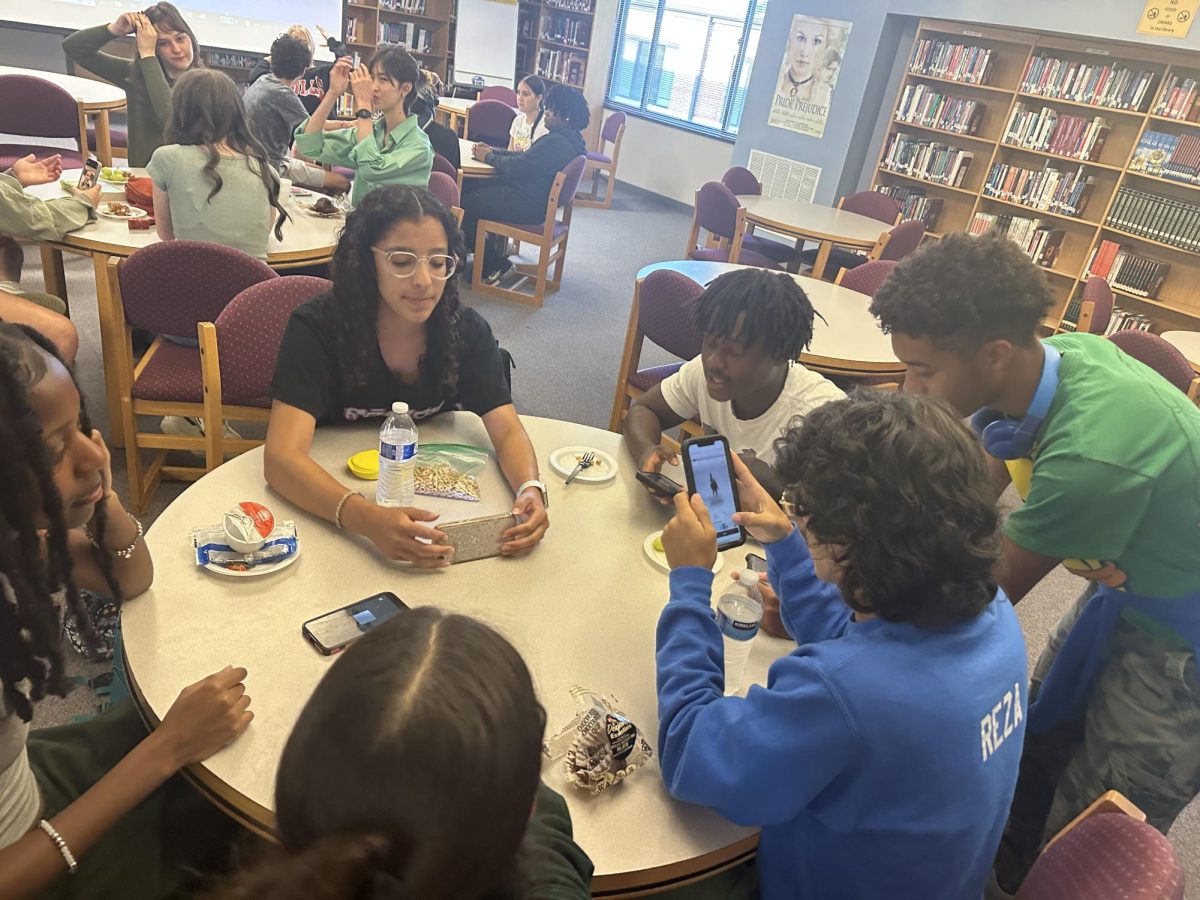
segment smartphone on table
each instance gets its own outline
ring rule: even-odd
[[[678,493],[684,490],[683,486],[667,476],[660,473],[649,473],[638,471],[635,478],[647,487],[654,496],[664,499],[670,500]]]
[[[745,532],[732,518],[740,506],[728,440],[723,435],[708,435],[689,439],[682,446],[683,465],[689,494],[699,494],[704,501],[717,534],[717,548],[722,551],[741,545],[745,540]]]
[[[79,190],[87,190],[93,187],[97,184],[101,167],[99,161],[93,157],[89,157],[85,161],[81,174],[76,186]]]
[[[393,592],[382,592],[305,622],[302,629],[303,636],[323,655],[332,655],[343,650],[370,630],[408,608]]]
[[[440,525],[436,529],[446,535],[445,543],[453,547],[455,551],[450,558],[451,565],[500,555],[503,534],[518,524],[518,518],[511,514],[501,514]]]
[[[756,573],[766,573],[768,570],[767,560],[761,555],[754,553],[747,553],[745,559],[746,568]]]

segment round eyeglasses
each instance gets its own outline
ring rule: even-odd
[[[441,281],[448,280],[454,273],[458,262],[455,256],[443,254],[435,254],[427,256],[419,256],[407,251],[386,251],[373,246],[372,251],[385,257],[388,273],[399,278],[409,278],[415,274],[419,263],[425,263],[432,278]]]

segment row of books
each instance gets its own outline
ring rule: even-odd
[[[1166,80],[1157,105],[1154,110],[1154,114],[1163,117],[1193,122],[1200,121],[1200,83],[1197,79],[1183,76],[1179,74],[1172,74]]]
[[[415,15],[426,15],[426,0],[379,0],[379,9]]]
[[[936,183],[957,187],[962,185],[973,155],[970,151],[929,140],[924,140],[914,135],[898,132],[890,137],[881,165],[885,169]]]
[[[543,4],[543,8],[548,8],[559,9],[570,12],[583,13],[590,14],[594,12],[593,4],[593,0],[544,0]]]
[[[1133,69],[1119,63],[1088,63],[1042,55],[1030,57],[1022,77],[1020,91],[1041,96],[1069,100],[1096,106],[1142,111],[1153,95],[1156,73],[1150,70]]]
[[[230,68],[240,68],[251,69],[258,63],[261,56],[209,50],[204,53],[206,64],[212,66]]]
[[[1090,161],[1097,159],[1109,129],[1107,121],[1101,116],[1092,117],[1069,115],[1048,107],[1042,107],[1036,111],[1022,102],[1016,102],[1005,128],[1003,142],[1038,151]]]
[[[590,20],[576,18],[560,13],[541,16],[540,33],[541,39],[559,43],[587,48],[590,40]]]
[[[1016,243],[1038,266],[1053,267],[1066,233],[1041,219],[1003,214],[976,212],[967,229],[970,235],[982,235],[994,230]]]
[[[422,53],[430,53],[432,44],[432,28],[412,22],[381,22],[378,29],[379,33],[378,38],[379,43],[396,44],[400,45],[411,51]]]
[[[945,94],[926,84],[909,84],[904,87],[896,111],[897,121],[969,135],[975,135],[986,108],[984,104],[972,99]]]
[[[1192,252],[1200,252],[1200,205],[1191,202],[1121,186],[1118,190],[1105,224],[1114,228]]]
[[[1138,254],[1114,241],[1103,239],[1093,251],[1086,268],[1087,275],[1105,278],[1112,287],[1140,296],[1153,299],[1170,270],[1170,264]]]
[[[942,209],[943,202],[941,198],[929,197],[923,188],[900,185],[876,185],[875,190],[893,198],[899,203],[904,220],[918,220],[924,223],[927,231],[936,231],[937,221]]]
[[[1129,330],[1150,331],[1154,322],[1147,316],[1126,310],[1118,306],[1114,306],[1108,325],[1104,333],[1106,337],[1118,331]],[[1077,330],[1077,323],[1082,310],[1082,296],[1071,299],[1065,312],[1064,317],[1059,327],[1064,331],[1073,332]]]
[[[1129,170],[1159,177],[1191,183],[1200,182],[1200,135],[1187,134],[1181,135],[1147,131],[1141,137],[1128,166]]]
[[[586,57],[574,51],[567,51],[547,48],[539,50],[535,73],[541,77],[569,84],[576,87],[582,87],[587,64]]]
[[[1091,191],[1094,180],[1081,164],[1076,170],[1061,170],[1048,162],[1042,169],[1033,169],[1002,163],[994,164],[983,187],[984,195],[1030,207],[1074,217],[1079,217]]]
[[[972,84],[987,84],[995,54],[990,48],[969,45],[941,39],[920,39],[914,46],[909,62],[909,71],[915,74],[942,78]]]

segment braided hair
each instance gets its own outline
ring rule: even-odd
[[[709,283],[694,312],[694,323],[700,334],[732,339],[748,345],[760,345],[767,356],[778,361],[796,361],[811,342],[816,314],[806,293],[790,275],[759,268],[746,268],[721,275]]]
[[[64,676],[59,609],[53,594],[64,591],[67,615],[72,617],[88,645],[97,646],[100,641],[89,621],[73,579],[62,501],[54,481],[53,468],[42,435],[40,422],[30,402],[29,393],[48,372],[47,356],[66,366],[53,343],[28,326],[0,323],[0,680],[4,706],[28,723],[33,715],[32,703],[51,693],[64,697],[67,687]],[[121,599],[108,553],[96,552],[99,566],[117,603]],[[91,525],[96,542],[103,547],[106,519],[103,505],[98,505]],[[81,393],[80,429],[87,435],[92,431]],[[38,510],[48,526],[44,534],[36,516]]]

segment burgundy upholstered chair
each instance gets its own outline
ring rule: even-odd
[[[432,171],[428,185],[428,190],[452,212],[460,226],[464,212],[461,205],[461,197],[458,184],[454,177],[439,171]]]
[[[458,176],[458,171],[447,158],[435,152],[433,160],[432,172],[446,174],[457,182]]]
[[[614,192],[616,173],[620,151],[627,120],[626,113],[617,111],[611,114],[605,122],[601,131],[597,150],[586,153],[588,160],[584,175],[585,179],[591,175],[591,191],[587,194],[579,194],[576,199],[577,205],[610,208]],[[602,173],[606,176],[605,196],[601,199],[599,193],[599,178]],[[612,150],[607,150],[607,144],[612,144]]]
[[[517,111],[511,106],[498,100],[485,99],[478,102],[470,108],[467,120],[467,139],[474,142],[482,142],[498,149],[506,149],[509,144],[511,126]]]
[[[1122,330],[1111,334],[1108,338],[1125,352],[1157,372],[1195,401],[1200,394],[1200,379],[1184,355],[1174,346],[1155,333],[1132,330]]]
[[[7,169],[16,161],[32,153],[39,157],[61,153],[64,168],[78,168],[83,165],[87,143],[86,123],[78,103],[66,90],[42,78],[20,74],[0,74],[0,133],[30,137],[29,143],[0,144],[0,170]],[[38,143],[43,138],[74,140],[76,146],[74,150]]]
[[[862,265],[849,269],[842,268],[839,272],[834,283],[868,296],[873,296],[890,275],[896,264],[894,260],[870,260]]]
[[[680,368],[683,362],[638,369],[644,341],[648,340],[685,362],[700,354],[702,339],[693,322],[694,313],[705,288],[683,274],[670,269],[655,270],[636,284],[609,426],[611,431],[619,432],[631,402]],[[684,430],[699,434],[699,424],[691,423]]]
[[[515,109],[517,102],[517,96],[515,90],[506,86],[497,85],[486,87],[479,96],[479,100],[495,100]]]
[[[224,450],[239,452],[255,446],[255,442],[224,440],[221,426],[206,428],[206,436],[177,436],[139,430],[137,416],[206,416],[199,349],[165,340],[162,335],[185,337],[196,333],[200,322],[213,322],[230,301],[249,285],[279,278],[265,263],[224,245],[182,240],[152,244],[123,259],[110,259],[107,274],[108,291],[99,291],[101,326],[123,334],[112,360],[107,360],[109,376],[117,379],[121,401],[121,427],[124,434],[131,500],[136,511],[142,512],[163,476],[194,481],[221,463]],[[167,451],[179,449],[206,453],[205,467],[165,466]],[[132,330],[142,329],[158,335],[135,368],[133,357]],[[153,463],[144,468],[140,450],[157,450]]]
[[[586,157],[580,154],[556,174],[548,199],[545,218],[542,224],[514,223],[482,219],[477,224],[472,275],[472,291],[511,300],[541,308],[546,288],[559,288],[563,272],[574,199],[586,165]],[[489,233],[524,244],[531,244],[538,249],[538,260],[535,267],[517,266],[521,277],[512,286],[490,285],[483,282],[484,247]],[[521,290],[533,279],[532,294]],[[553,278],[549,276],[550,263],[555,263]],[[562,219],[558,218],[558,211],[562,209]]]
[[[1039,856],[1016,895],[1016,900],[1183,900],[1185,885],[1184,868],[1171,843],[1156,828],[1127,815],[1109,812],[1090,816],[1065,832]]]
[[[1101,276],[1091,276],[1086,280],[1076,331],[1100,335],[1104,335],[1111,320],[1114,303],[1114,297],[1110,284]]]
[[[749,195],[760,196],[762,192],[762,185],[748,168],[740,166],[736,166],[728,169],[722,177],[721,181],[734,195]]]
[[[840,199],[837,208],[850,212],[874,218],[889,225],[899,224],[901,217],[901,208],[895,199],[877,191],[862,191]]]
[[[693,221],[686,252],[686,258],[708,261],[728,262],[732,243],[737,228],[737,213],[740,205],[733,193],[721,182],[707,182],[696,193]],[[773,269],[782,269],[781,265],[763,252],[767,245],[776,245],[789,255],[795,253],[792,247],[764,239],[754,235],[745,235],[738,263]],[[705,247],[697,246],[701,230],[708,232],[710,237]]]
[[[892,198],[876,191],[862,191],[840,199],[836,208],[875,219],[899,227],[901,214],[900,205]],[[842,269],[853,269],[872,259],[894,258],[890,256],[881,256],[884,238],[867,254],[837,246],[831,249],[824,271],[825,277]],[[801,262],[811,267],[815,262],[819,248],[807,250],[800,254]],[[922,224],[917,241],[918,246],[925,231]],[[897,252],[902,248],[898,245],[893,252]],[[908,228],[901,236],[912,230]]]
[[[925,224],[919,220],[906,220],[894,226],[872,250],[868,257],[872,259],[899,261],[920,246],[925,234]]]

